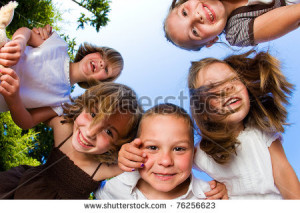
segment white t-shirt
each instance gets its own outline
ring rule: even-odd
[[[136,186],[138,182],[141,177],[138,171],[132,172],[125,172],[107,181],[104,188],[97,190],[95,195],[97,199],[108,200],[145,200],[147,199],[142,193]],[[205,199],[206,197],[204,193],[210,191],[210,187],[208,183],[195,177],[191,176],[191,181],[187,193],[175,199],[181,200],[194,199]]]
[[[214,179],[225,184],[227,188],[230,199],[282,199],[282,198],[274,182],[270,153],[268,148],[271,146],[272,142],[281,137],[280,133],[272,134],[266,133],[254,128],[246,127],[245,131],[242,131],[238,137],[240,144],[237,148],[237,155],[234,155],[232,160],[228,164],[222,165],[217,163],[197,146],[197,151],[194,160],[196,167],[207,174]]]
[[[68,44],[55,32],[38,47],[34,48],[27,46],[17,65],[12,67],[16,72],[20,80],[20,97],[26,109],[50,106],[60,116],[62,113],[61,103],[70,102],[69,97],[71,91],[71,87],[69,77],[69,64],[70,60],[67,52]],[[8,111],[9,110],[2,95],[0,95],[0,112]]]

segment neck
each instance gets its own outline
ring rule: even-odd
[[[74,63],[75,62],[70,62],[69,69],[69,73],[70,81],[71,85],[75,85],[73,84],[84,81],[83,77],[80,75],[79,68],[79,64],[78,62]]]
[[[137,187],[143,194],[147,199],[152,200],[156,199],[157,200],[168,200],[177,198],[185,194],[188,190],[190,182],[190,178],[189,178],[175,188],[170,191],[166,192],[160,191],[151,186],[150,184],[145,181],[141,178],[138,182]]]

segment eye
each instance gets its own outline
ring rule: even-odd
[[[96,113],[92,112],[90,112],[91,117],[94,118],[96,115]]]
[[[197,37],[199,37],[199,35],[195,28],[192,29],[192,34]]]
[[[187,16],[187,12],[183,9],[182,12],[182,14],[185,18]]]
[[[147,146],[146,149],[153,150],[157,150],[158,149],[157,146]]]
[[[175,146],[174,151],[179,152],[185,151],[187,149],[183,147],[176,147]]]
[[[108,67],[105,67],[105,73],[108,74]]]
[[[106,134],[113,138],[113,134],[112,131],[111,131],[108,129],[103,130],[107,133]]]

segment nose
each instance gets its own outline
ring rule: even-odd
[[[105,126],[101,123],[99,124],[95,124],[92,126],[90,125],[86,133],[86,137],[88,137],[90,139],[96,139],[97,135],[101,132],[103,131],[104,127]]]
[[[172,166],[173,164],[173,158],[171,153],[169,152],[162,152],[159,159],[159,165],[166,167]]]
[[[202,24],[204,24],[204,16],[203,18],[204,15],[202,11],[201,12],[201,8],[199,5],[194,11],[194,20],[200,22]]]

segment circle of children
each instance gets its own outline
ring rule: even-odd
[[[52,151],[45,164],[35,167],[22,165],[0,173],[0,199],[87,199],[92,191],[98,199],[300,199],[300,183],[286,157],[281,142],[287,116],[286,105],[293,86],[286,79],[280,69],[280,62],[267,52],[250,51],[244,54],[227,56],[224,60],[213,58],[205,58],[192,63],[188,76],[191,116],[183,109],[170,103],[159,104],[144,112],[134,91],[125,85],[111,82],[119,76],[123,68],[123,60],[121,54],[112,48],[100,47],[85,43],[80,46],[74,61],[70,61],[67,52],[67,44],[48,24],[43,28],[20,28],[14,34],[11,41],[5,42],[0,51],[1,76],[0,93],[0,112],[10,111],[12,118],[17,125],[26,130],[42,122],[52,127],[54,134],[54,142]],[[168,40],[179,48],[196,50],[213,45],[221,33],[225,33],[228,41],[231,45],[248,46],[275,39],[297,28],[300,20],[300,4],[291,0],[237,0],[173,0],[164,23],[164,29]],[[87,90],[75,100],[69,100],[71,86],[77,84]],[[209,175],[213,180],[208,183],[192,175],[191,170],[193,166]],[[194,131],[201,135],[201,140],[194,146]],[[110,178],[102,188],[101,182]]]

